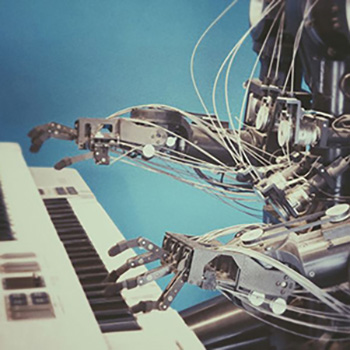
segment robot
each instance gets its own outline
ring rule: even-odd
[[[85,154],[64,158],[54,166],[58,169],[92,157],[98,165],[108,165],[114,161],[112,154],[117,153],[118,157],[141,163],[145,167],[171,176],[184,166],[192,170],[191,174],[183,172],[179,179],[188,183],[194,176],[203,188],[209,188],[227,200],[238,204],[246,196],[258,195],[265,202],[263,223],[236,226],[210,232],[201,237],[166,233],[161,247],[142,237],[117,243],[108,253],[113,257],[132,247],[144,249],[145,253],[137,255],[109,274],[105,294],[110,297],[119,290],[134,288],[172,273],[173,278],[158,300],[141,302],[131,308],[135,313],[167,309],[186,282],[204,289],[219,290],[224,296],[185,311],[182,315],[208,349],[251,349],[261,345],[267,349],[350,349],[349,233],[350,213],[350,6],[349,0],[250,0],[250,32],[260,63],[259,78],[251,78],[245,83],[246,101],[243,119],[223,121],[216,115],[191,113],[173,107],[158,105],[138,106],[118,112],[105,119],[80,117],[72,128],[54,122],[36,127],[29,133],[32,142],[31,151],[37,152],[46,139],[53,138],[75,141],[79,149],[89,151]],[[134,278],[119,280],[127,270],[159,260],[160,266]],[[159,161],[173,162],[173,168],[165,167]]]

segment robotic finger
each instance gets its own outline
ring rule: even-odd
[[[88,153],[71,157],[66,157],[61,160],[54,165],[54,167],[56,170],[60,170],[66,167],[76,163],[82,161],[93,158],[93,153],[91,152]]]
[[[65,140],[75,140],[77,137],[77,132],[76,130],[58,123],[53,122],[46,124],[34,128],[27,134],[31,139],[32,144],[30,148],[30,152],[36,153],[39,151],[42,145],[47,139],[51,138],[55,138]]]
[[[164,259],[167,255],[160,250],[158,252],[154,252],[144,253],[144,254],[133,257],[127,260],[127,262],[117,269],[110,272],[107,278],[108,283],[109,282],[116,282],[119,278],[119,277],[130,269],[135,268],[139,266],[147,264],[161,258],[163,255]]]
[[[149,251],[150,252],[159,253],[163,252],[162,248],[161,248],[153,243],[149,240],[143,237],[139,237],[131,240],[124,240],[111,247],[108,252],[109,256],[113,257],[123,252],[128,249],[137,248],[141,248]]]
[[[171,272],[171,268],[170,264],[168,264],[148,271],[138,276],[124,280],[125,281],[114,283],[116,284],[110,284],[105,290],[105,296],[112,296],[123,289],[132,289],[143,285],[151,282],[167,275]]]
[[[176,296],[183,286],[186,280],[187,275],[186,271],[180,271],[175,275],[162,294],[157,301],[142,301],[132,307],[131,310],[135,313],[142,312],[146,313],[152,310],[166,310],[170,305]]]

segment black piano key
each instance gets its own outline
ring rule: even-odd
[[[69,227],[74,227],[78,228],[83,229],[81,225],[77,223],[75,219],[73,218],[57,218],[54,220],[52,220],[55,225],[57,225],[58,229],[60,227],[64,228]]]
[[[113,332],[124,331],[137,330],[141,329],[136,320],[134,317],[133,317],[128,320],[122,320],[117,321],[113,320],[109,321],[110,322],[99,321],[100,328],[103,333],[108,333]]]
[[[94,311],[100,311],[111,310],[115,312],[119,311],[120,312],[129,312],[129,311],[123,299],[121,298],[108,298],[110,299],[102,298],[97,298],[92,300],[91,299],[90,304],[91,306]]]
[[[56,228],[58,232],[62,232],[63,233],[67,232],[67,229],[72,230],[78,230],[82,231],[84,229],[81,226],[72,224],[70,223],[60,223],[56,224],[54,223],[55,226],[57,226]]]
[[[115,296],[106,298],[103,290],[85,291],[85,288],[84,290],[88,300],[91,306],[96,300],[101,302],[101,300],[108,301],[112,301],[118,303],[119,307],[122,308],[128,307],[124,299],[120,293],[116,294]],[[83,288],[87,287],[83,284]]]
[[[105,290],[95,290],[93,291],[85,291],[86,296],[89,301],[89,302],[94,299],[105,298],[104,291]],[[83,284],[83,290],[84,288],[84,287],[89,285],[90,284],[85,284],[84,286]],[[95,284],[94,282],[93,284]]]
[[[105,280],[108,274],[107,272],[102,272],[98,273],[89,273],[79,274],[78,276],[81,283],[82,284],[101,283]]]
[[[56,228],[57,233],[63,236],[63,235],[74,234],[83,234],[86,238],[86,232],[81,228],[74,228],[70,227],[72,228],[66,228],[58,230]]]
[[[58,227],[62,227],[62,228],[67,226],[70,227],[74,226],[78,227],[82,229],[82,227],[77,225],[75,219],[70,217],[65,217],[67,218],[62,217],[61,218],[57,218],[51,221]]]
[[[72,259],[71,260],[72,263],[75,268],[88,266],[100,264],[102,265],[103,264],[101,260],[98,256],[93,256],[95,257],[84,257]]]
[[[48,210],[51,214],[50,216],[53,222],[54,221],[58,221],[64,219],[64,220],[68,219],[72,219],[76,218],[73,211],[63,209],[57,210],[53,208],[52,209],[48,209]]]
[[[111,309],[103,310],[94,310],[95,317],[99,320],[104,321],[117,320],[128,319],[132,319],[133,317],[128,308],[127,307],[125,308],[121,308],[117,310],[109,310]]]
[[[76,239],[68,240],[64,242],[64,245],[69,248],[71,247],[80,246],[92,246],[92,245],[89,239],[85,238],[81,238],[83,239]]]
[[[64,207],[58,207],[54,204],[50,207],[46,207],[48,212],[55,218],[61,218],[65,215],[70,216],[74,215],[74,213],[72,210],[68,210]]]
[[[64,205],[65,203],[61,201],[61,198],[47,198],[49,199],[44,199],[45,203],[45,205],[49,205],[55,203],[57,203],[59,205]]]
[[[106,288],[108,284],[104,282],[100,283],[84,283],[82,286],[85,293],[91,305],[95,303],[102,303],[103,301],[108,302],[118,302],[118,304],[123,303],[124,306],[126,306],[126,303],[120,293],[116,293],[114,296],[106,298],[105,295],[105,288]]]
[[[72,208],[66,206],[65,203],[57,202],[50,202],[46,204],[47,210],[54,213],[56,215],[60,214],[61,213],[69,213],[74,214],[74,212]]]
[[[96,265],[86,266],[81,267],[77,267],[73,265],[76,272],[79,276],[83,276],[82,275],[87,273],[95,275],[98,274],[102,273],[100,274],[106,275],[107,273],[106,269],[104,265],[100,263],[101,264]]]
[[[79,234],[71,234],[73,235],[63,236],[59,235],[60,239],[62,242],[63,243],[67,242],[68,241],[80,239],[83,237]]]
[[[104,289],[110,284],[106,283],[99,283],[95,284],[91,283],[93,284],[85,284],[83,287],[83,288],[85,292],[94,291],[104,291]]]
[[[67,234],[61,235],[63,234],[58,234],[60,238],[60,239],[62,242],[66,242],[74,240],[76,240],[84,238],[84,235],[82,233],[78,234],[77,233],[73,233],[71,234]]]
[[[108,275],[108,272],[93,245],[66,198],[44,199],[45,205],[55,227],[58,235],[65,248],[92,309],[102,332],[112,332],[132,330],[138,330],[140,327],[120,293],[112,297],[105,297],[104,292],[107,285],[105,280]]]
[[[88,253],[92,251],[96,252],[95,251],[92,245],[88,245],[84,246],[65,246],[66,251],[69,256],[69,257],[74,254],[74,255],[78,253],[82,253],[83,254],[84,252]]]
[[[75,259],[84,258],[88,258],[99,257],[94,249],[89,249],[91,250],[87,250],[80,252],[72,252],[69,254],[71,261],[74,261]]]

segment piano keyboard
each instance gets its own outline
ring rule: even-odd
[[[170,309],[165,312],[155,311],[148,314],[131,315],[129,306],[141,300],[156,299],[161,292],[155,283],[128,291],[107,299],[102,294],[104,287],[103,281],[108,271],[116,268],[134,254],[131,250],[116,258],[110,258],[107,253],[109,247],[124,238],[98,202],[88,187],[75,170],[67,169],[59,172],[49,168],[27,168],[18,145],[2,143],[0,148],[0,311],[0,344],[5,350],[36,349],[68,350],[72,349],[97,350],[115,350],[144,348],[164,350],[179,349],[205,349],[176,312]],[[143,272],[145,268],[140,267],[138,271],[129,271],[124,278]]]
[[[63,198],[53,198],[49,199],[44,199],[45,206],[54,225],[57,233],[67,253],[82,286],[91,308],[100,327],[103,333],[124,330],[123,331],[141,329],[126,303],[120,294],[112,298],[105,298],[103,294],[106,285],[103,282],[107,276],[108,272],[93,245],[79,221],[67,199]]]

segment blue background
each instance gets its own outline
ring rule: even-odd
[[[31,166],[51,166],[64,156],[78,154],[74,143],[54,140],[47,142],[40,153],[35,155],[29,153],[29,139],[25,136],[33,126],[53,121],[72,126],[78,117],[105,117],[115,111],[137,104],[162,103],[197,112],[203,111],[192,87],[189,70],[190,57],[195,43],[206,28],[230,2],[226,0],[137,0],[123,1],[63,0],[59,1],[37,0],[17,0],[13,1],[1,1],[0,22],[0,74],[1,78],[0,97],[0,140],[20,143],[27,163]],[[161,244],[164,232],[169,231],[191,234],[201,234],[213,229],[240,223],[252,222],[251,218],[238,212],[196,189],[168,178],[119,163],[110,167],[96,166],[91,160],[75,166],[127,239],[143,235]],[[248,0],[241,0],[210,33],[199,48],[195,64],[195,71],[199,87],[206,101],[210,101],[211,89],[215,75],[221,63],[231,48],[248,28]],[[243,93],[242,84],[249,76],[255,57],[251,49],[252,44],[249,38],[238,55],[230,82],[230,94],[235,113],[239,113]],[[187,307],[213,295],[193,286],[186,286],[174,303],[177,310]],[[224,113],[222,106],[222,89],[219,89],[219,108]]]

